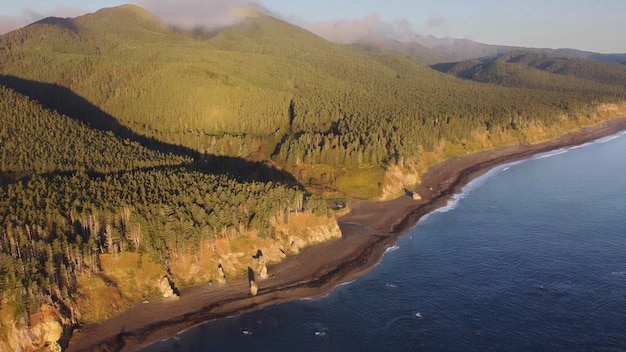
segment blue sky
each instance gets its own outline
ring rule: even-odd
[[[175,2],[180,9],[188,8],[198,17],[200,8],[213,9],[208,3],[216,5],[250,2],[258,3],[281,17],[302,25],[311,25],[317,22],[342,21],[344,30],[354,24],[364,31],[364,26],[393,27],[401,26],[403,31],[409,29],[420,34],[430,34],[441,37],[465,38],[485,43],[537,47],[561,48],[566,47],[599,52],[626,52],[626,0],[528,0],[522,1],[488,0],[290,0],[96,0],[49,0],[45,2],[38,0],[21,0],[17,1],[1,1],[0,6],[0,33],[16,28],[48,15],[71,17],[87,12],[92,12],[100,8],[119,5],[124,3],[151,4],[157,9],[165,2]]]

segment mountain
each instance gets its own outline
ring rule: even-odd
[[[507,86],[511,86],[558,91],[583,92],[590,94],[602,94],[610,91],[619,96],[626,86],[626,66],[620,64],[587,59],[573,58],[535,51],[522,51],[518,50],[499,55],[495,57],[478,60],[467,60],[462,62],[432,65],[439,71],[449,73],[461,78],[486,83],[492,83]]]
[[[570,49],[529,48],[514,46],[486,44],[466,39],[461,39],[448,37],[440,38],[430,35],[413,34],[407,41],[400,41],[391,38],[384,40],[379,40],[368,42],[361,42],[358,46],[371,46],[391,50],[411,57],[424,64],[431,65],[443,63],[456,62],[474,59],[482,59],[491,58],[515,51],[530,51],[560,56],[569,58],[586,59],[622,64],[626,63],[626,54],[606,54]]]
[[[567,101],[567,114],[587,113],[598,102],[623,97],[623,87],[604,80],[598,75],[591,77],[563,76],[497,61],[498,69],[487,70],[488,76],[474,80],[498,85],[477,84],[438,72],[418,61],[448,60],[464,51],[454,49],[445,55],[425,46],[463,48],[472,55],[484,55],[512,48],[480,45],[467,41],[447,41],[425,38],[424,45],[395,42],[388,44],[346,46],[331,43],[301,28],[257,12],[249,11],[235,25],[218,30],[189,32],[167,26],[139,7],[127,5],[69,19],[49,18],[0,37],[0,80],[9,87],[79,121],[136,141],[143,139],[160,148],[165,144],[199,155],[216,155],[272,164],[287,170],[306,185],[328,187],[344,193],[370,198],[381,192],[380,182],[370,178],[369,187],[351,187],[352,182],[364,167],[372,167],[379,176],[391,165],[420,163],[420,148],[431,149],[442,140],[459,143],[487,126],[509,129],[513,118],[526,120],[515,124],[552,123],[565,112],[551,101]],[[471,71],[464,70],[460,77],[466,77]],[[318,165],[317,172],[306,165]],[[508,72],[513,68],[526,73]]]
[[[448,38],[439,38],[432,36],[427,36],[417,35],[413,38],[415,42],[437,53],[443,54],[455,59],[449,61],[459,61],[497,55],[518,49],[518,48],[511,46],[493,45],[481,43],[466,39]]]

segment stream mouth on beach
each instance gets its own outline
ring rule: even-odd
[[[216,351],[261,349],[265,351],[369,351],[388,350],[447,351],[452,350],[475,351],[588,351],[626,350],[626,251],[626,183],[622,181],[626,171],[626,136],[620,133],[585,145],[563,148],[497,167],[475,179],[443,207],[422,218],[419,224],[403,235],[372,271],[347,285],[337,287],[326,297],[283,303],[234,317],[206,323],[147,347],[143,351]]]

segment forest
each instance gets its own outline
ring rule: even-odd
[[[410,167],[420,162],[423,151],[432,151],[443,141],[463,147],[475,133],[513,133],[535,126],[548,126],[593,115],[600,104],[623,102],[626,98],[626,65],[526,51],[514,52],[492,58],[427,66],[408,56],[386,49],[336,45],[283,21],[257,12],[238,24],[221,30],[188,32],[166,26],[140,7],[127,5],[69,19],[49,18],[0,36],[0,299],[14,306],[16,316],[37,310],[41,302],[65,308],[77,297],[76,282],[80,274],[101,272],[100,255],[138,252],[166,268],[173,260],[197,252],[200,242],[242,236],[251,231],[266,239],[275,236],[271,224],[276,219],[287,221],[289,212],[305,212],[322,217],[333,216],[321,194],[313,194],[314,185],[333,190],[342,197],[374,198],[377,192],[362,194],[339,185],[337,174],[354,183],[357,174],[368,173],[376,185],[390,166]],[[302,174],[306,165],[321,175]]]
[[[144,253],[166,268],[172,260],[197,252],[200,241],[211,241],[228,236],[241,236],[247,231],[255,231],[262,237],[275,237],[270,222],[274,218],[286,219],[289,212],[308,212],[321,216],[329,216],[329,210],[321,198],[308,194],[300,187],[281,182],[246,181],[215,168],[211,162],[154,151],[109,132],[96,130],[47,108],[10,89],[0,86],[0,119],[2,127],[0,138],[0,171],[4,179],[0,192],[0,280],[2,300],[13,303],[17,314],[36,311],[40,303],[59,304],[74,297],[77,277],[87,271],[96,273],[100,271],[99,254]],[[249,173],[255,173],[251,162],[245,170]]]

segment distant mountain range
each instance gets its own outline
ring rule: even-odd
[[[606,54],[570,49],[529,48],[512,46],[485,44],[466,39],[446,38],[439,38],[429,35],[424,35],[414,34],[410,40],[404,41],[400,41],[393,39],[370,41],[372,42],[360,42],[359,45],[368,45],[380,47],[392,50],[409,56],[423,63],[431,65],[438,63],[465,61],[463,60],[488,58],[520,50],[551,54],[568,58],[589,59],[614,63],[626,64],[626,53]]]
[[[603,99],[611,100],[625,97],[626,65],[618,64],[626,55],[597,54],[573,50],[523,49],[482,44],[466,40],[415,36],[410,44],[389,40],[353,45],[334,44],[294,25],[252,10],[236,24],[219,30],[191,32],[166,26],[143,8],[127,5],[73,18],[47,18],[0,37],[0,84],[36,100],[57,111],[93,126],[114,132],[125,138],[148,138],[155,145],[167,143],[203,153],[277,163],[285,168],[305,164],[325,164],[334,166],[388,165],[403,160],[418,160],[418,146],[430,148],[442,139],[460,141],[486,126],[509,128],[511,119],[520,119],[517,115],[534,116],[545,122],[562,113],[550,101],[568,100],[568,114]],[[525,101],[518,99],[521,88],[532,90],[524,92]]]

